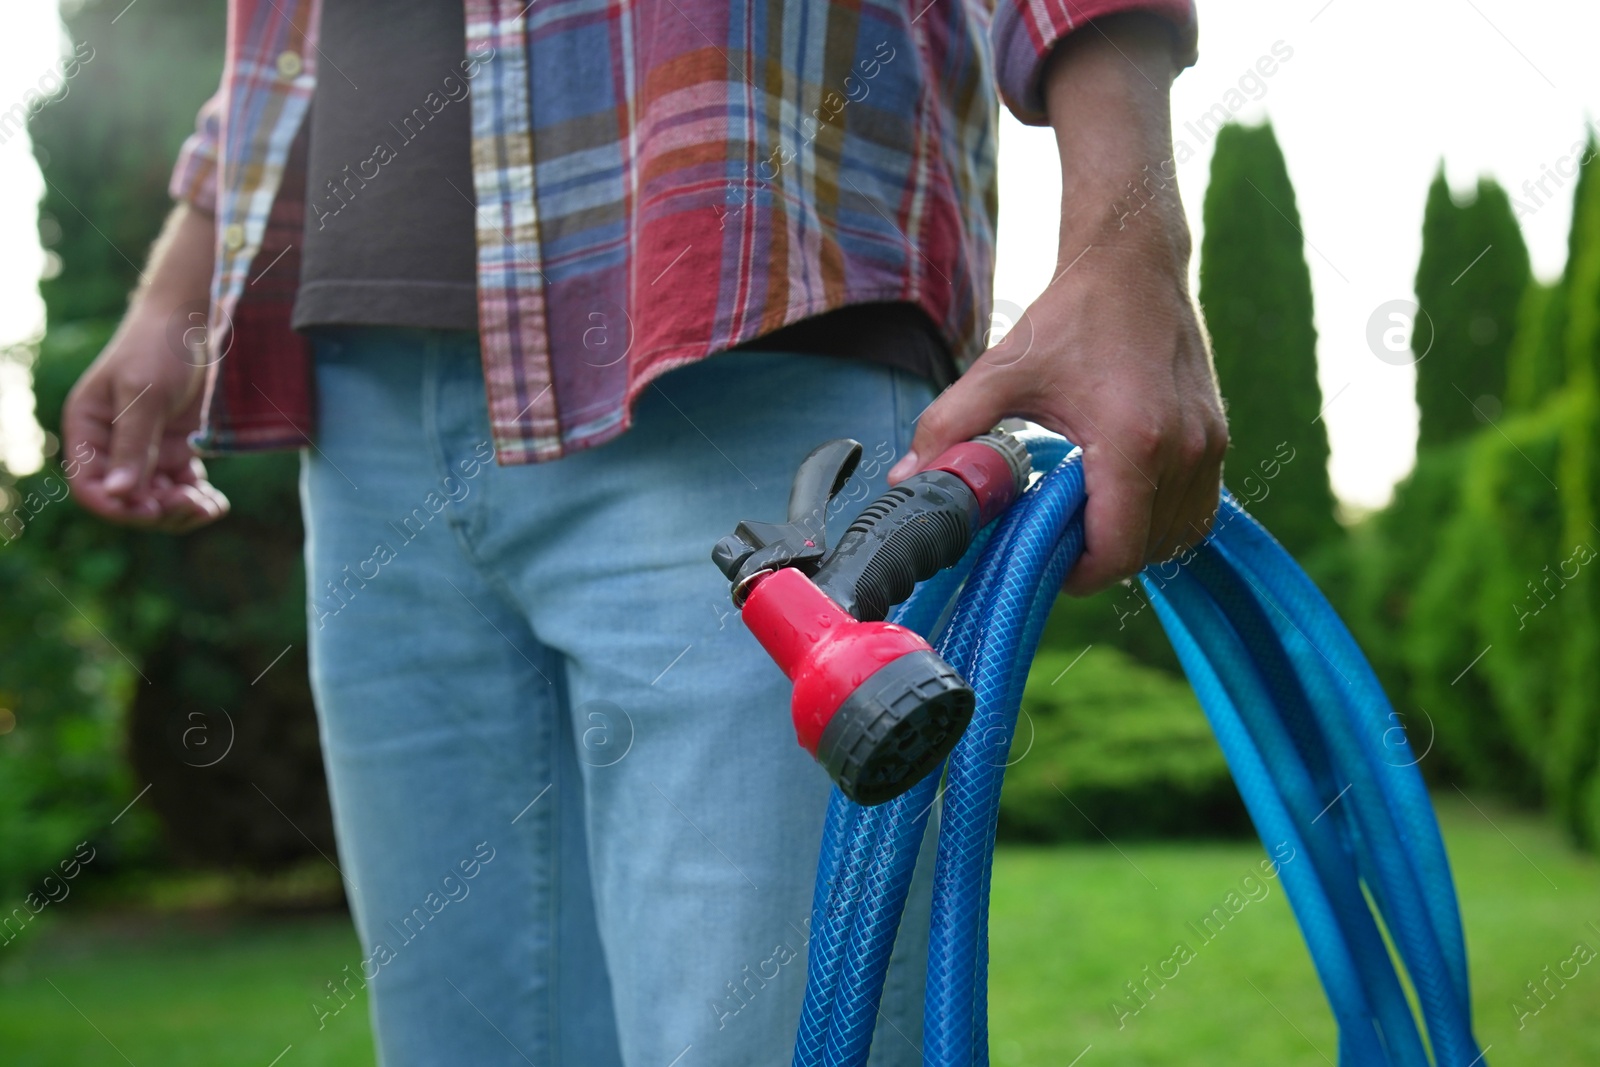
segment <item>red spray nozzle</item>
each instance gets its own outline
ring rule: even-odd
[[[966,726],[974,709],[973,692],[915,631],[888,622],[855,620],[798,570],[784,568],[757,578],[743,606],[743,620],[793,683],[792,710],[798,741],[822,764],[850,798],[868,806],[894,798],[934,769]]]
[[[916,632],[880,620],[922,580],[959,561],[976,530],[1002,512],[1027,484],[1028,456],[1018,440],[998,431],[954,447],[864,508],[830,553],[823,522],[829,500],[843,487],[861,454],[856,441],[832,441],[814,450],[797,473],[787,524],[743,523],[713,551],[713,558],[734,584],[734,598],[748,627],[794,683],[792,709],[799,743],[821,762],[848,797],[862,804],[880,804],[907,791],[942,762],[969,722],[976,702],[971,688]]]

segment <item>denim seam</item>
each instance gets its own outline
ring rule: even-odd
[[[439,380],[440,357],[438,335],[431,330],[423,334],[423,367],[420,402],[422,409],[420,413],[425,441],[441,477],[448,473],[438,415],[440,399]]]
[[[548,705],[551,710],[544,731],[548,739],[546,764],[550,773],[552,800],[543,811],[548,863],[548,888],[544,909],[544,921],[549,934],[546,944],[550,962],[544,969],[550,981],[545,991],[545,1055],[560,1063],[558,1056],[565,1052],[560,1016],[562,931],[560,922],[563,884],[562,807],[572,786],[561,780],[567,774],[557,747],[571,740],[563,736],[562,718],[570,715],[568,708],[570,701],[565,685],[557,683],[553,676],[549,681],[554,693]],[[561,657],[557,651],[541,642],[545,666],[554,675],[558,672],[554,661]],[[576,785],[579,797],[583,796],[581,779]]]
[[[548,956],[538,967],[551,981],[542,992],[544,1018],[540,1036],[548,1054],[560,1049],[559,1008],[559,963],[557,959],[561,889],[559,803],[561,791],[557,778],[561,770],[555,747],[561,742],[557,716],[568,714],[562,688],[546,672],[564,671],[563,657],[542,641],[534,631],[528,608],[501,574],[478,556],[463,524],[445,523],[468,565],[523,622],[534,643],[533,654],[543,661],[543,667],[528,661],[557,693],[549,704],[550,714],[529,725],[545,755],[541,762],[556,799],[520,817],[532,821],[529,831],[535,835],[534,847],[547,859],[546,873],[537,950]],[[437,332],[429,332],[425,344],[422,396],[424,435],[442,480],[450,471],[438,414],[444,401],[442,339]],[[526,658],[527,653],[507,637],[513,648]],[[479,490],[487,495],[489,478]],[[480,508],[487,508],[487,501],[480,498]]]
[[[533,781],[546,777],[554,797],[549,803],[536,804],[517,819],[531,823],[529,830],[534,836],[533,848],[545,858],[544,899],[537,910],[542,929],[537,931],[536,950],[547,958],[536,962],[536,970],[548,976],[551,983],[542,991],[544,1020],[539,1036],[548,1055],[558,1048],[559,963],[557,954],[561,890],[559,804],[562,790],[557,780],[560,770],[556,747],[560,741],[557,717],[567,713],[561,687],[549,675],[546,682],[556,691],[547,715],[536,715],[529,727],[543,756],[534,767]],[[501,577],[484,566],[468,551],[468,564],[526,621],[526,610]],[[544,663],[534,665],[537,673],[557,672],[559,653],[533,636],[536,647],[529,650]]]

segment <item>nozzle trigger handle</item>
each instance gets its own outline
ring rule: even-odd
[[[1026,486],[1030,466],[1026,449],[1013,436],[997,430],[947,449],[927,468],[897,484],[864,508],[814,575],[815,583],[848,613],[862,621],[882,620],[892,606],[906,599],[918,583],[961,560],[975,532],[1003,511]]]
[[[863,450],[862,444],[852,439],[833,439],[820,445],[809,454],[797,470],[791,489],[788,508],[788,522],[809,527],[814,520],[819,546],[824,536],[827,505],[842,489],[859,464]]]
[[[842,489],[861,461],[862,445],[851,438],[829,440],[812,450],[798,468],[790,492],[787,523],[770,523],[748,520],[739,522],[734,533],[720,540],[714,548],[711,557],[733,585],[735,603],[742,603],[744,586],[757,573],[789,566],[813,575],[827,552],[826,522],[829,503]]]
[[[942,470],[926,470],[907,479],[870,503],[840,538],[838,545],[814,576],[815,583],[850,615],[862,621],[883,620],[891,607],[909,597],[917,583],[960,561],[978,525],[979,509],[973,493],[957,476]]]

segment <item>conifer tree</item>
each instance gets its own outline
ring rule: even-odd
[[[1231,442],[1224,474],[1228,485],[1292,553],[1301,554],[1337,532],[1327,471],[1329,451],[1316,372],[1316,342],[1311,284],[1293,186],[1271,125],[1255,127],[1228,125],[1218,134],[1205,201],[1199,296],[1213,343],[1216,366],[1229,416]]]
[[[1419,305],[1418,334],[1431,333],[1431,344],[1418,355],[1416,397],[1420,413],[1418,449],[1438,446],[1466,436],[1498,417],[1506,400],[1508,351],[1517,326],[1519,308],[1530,281],[1529,256],[1508,195],[1493,179],[1480,179],[1474,197],[1462,203],[1453,199],[1441,166],[1428,193],[1423,222],[1423,243],[1414,287]]]

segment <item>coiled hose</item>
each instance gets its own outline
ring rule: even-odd
[[[1331,607],[1283,548],[1224,490],[1214,530],[1183,562],[1149,566],[1139,576],[1199,698],[1262,841],[1287,844],[1310,861],[1281,866],[1282,881],[1340,1029],[1340,1062],[1349,1067],[1477,1067],[1484,1062],[1471,1030],[1466,956],[1453,882],[1430,800],[1405,742],[1393,744],[1395,716],[1368,663]],[[1058,435],[1029,430],[1020,435],[1042,475],[1002,517],[980,532],[959,564],[922,583],[892,618],[924,635],[975,689],[978,710],[943,768],[894,801],[862,808],[835,789],[829,803],[814,893],[808,982],[793,1062],[796,1067],[850,1067],[867,1061],[890,955],[931,809],[942,801],[930,929],[923,1054],[925,1067],[987,1065],[987,899],[1001,786],[1027,672],[1058,588],[1083,549],[1083,454]],[[1410,1006],[1384,934],[1416,994],[1417,1013]]]

